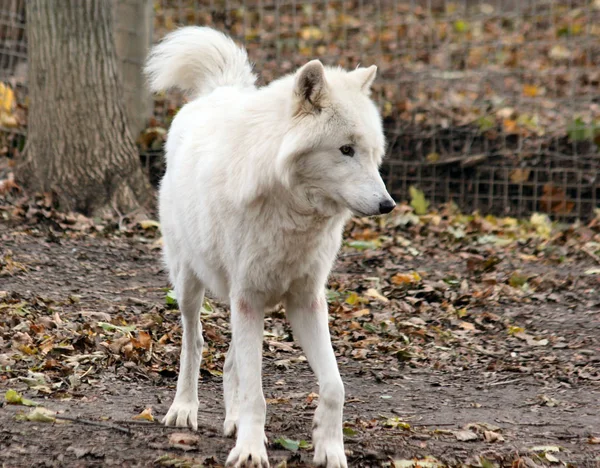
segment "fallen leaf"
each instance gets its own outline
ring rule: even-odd
[[[417,458],[410,460],[406,459],[400,460],[394,460],[393,468],[442,468],[446,466],[445,464],[439,461],[433,457],[427,457],[422,459],[417,459]]]
[[[544,214],[537,213],[533,213],[530,218],[530,222],[537,232],[541,237],[546,239],[550,237],[552,226],[551,222],[548,216]]]
[[[189,433],[170,433],[168,439],[171,446],[184,450],[192,450],[198,443],[201,438],[197,435]]]
[[[138,335],[138,338],[132,338],[131,341],[134,347],[136,348],[140,348],[146,350],[146,351],[150,349],[152,343],[152,339],[150,334],[144,331],[140,331]]]
[[[403,429],[408,430],[411,428],[410,424],[404,421],[403,421],[398,417],[392,417],[387,419],[383,422],[383,426],[388,427],[390,427],[396,429]]]
[[[144,220],[139,222],[139,225],[144,229],[156,228],[160,228],[160,224],[158,221],[152,220]]]
[[[556,446],[535,446],[530,448],[530,451],[537,452],[560,452],[560,447]]]
[[[516,184],[526,182],[528,181],[531,173],[531,169],[523,168],[518,168],[511,171],[510,176],[511,181]]]
[[[410,204],[413,208],[415,212],[415,214],[419,215],[423,215],[427,214],[429,206],[429,202],[425,198],[424,193],[420,190],[413,186],[410,186],[409,191],[411,199]]]
[[[543,185],[543,193],[540,200],[540,205],[543,210],[550,213],[563,214],[567,214],[571,213],[575,205],[573,201],[568,201],[567,196],[563,188],[557,187],[550,183],[548,183]]]
[[[307,449],[311,447],[309,443],[303,440],[299,441],[288,439],[284,437],[281,437],[274,440],[273,443],[279,445],[284,448],[290,451],[295,452],[299,449]]]
[[[370,288],[366,291],[365,296],[372,298],[373,298],[383,303],[388,303],[389,299],[384,296],[375,289],[374,288]]]
[[[504,442],[504,437],[500,434],[496,432],[492,431],[484,431],[484,437],[485,441],[490,443],[499,442]]]
[[[535,85],[525,84],[523,87],[523,95],[527,97],[535,97],[539,95],[540,93],[540,89],[539,87]]]
[[[14,390],[10,389],[5,392],[5,399],[6,403],[11,404],[27,406],[38,406],[39,404],[31,400],[24,398],[21,394]]]
[[[399,273],[395,274],[391,279],[392,283],[397,285],[415,283],[421,281],[421,276],[416,272],[406,273],[408,274]]]
[[[17,415],[15,419],[23,421],[42,422],[56,422],[56,413],[43,407],[39,406],[31,411],[25,415]]]
[[[137,420],[144,420],[152,422],[154,421],[154,418],[152,414],[152,409],[153,408],[149,407],[145,409],[138,415],[132,417],[132,419]]]
[[[454,434],[457,440],[462,441],[474,441],[479,439],[478,435],[474,432],[469,430],[458,430],[460,431],[455,431]]]

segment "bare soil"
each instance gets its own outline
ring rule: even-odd
[[[550,262],[534,261],[521,251],[505,254],[496,279],[515,270],[529,272],[537,291],[510,297],[503,292],[477,298],[477,284],[485,284],[489,277],[465,263],[464,251],[436,249],[414,238],[423,255],[412,257],[388,249],[383,259],[378,251],[343,249],[329,286],[339,291],[358,291],[358,297],[369,297],[361,283],[388,270],[419,271],[428,278],[412,291],[379,288],[389,299],[351,304],[352,300],[331,300],[333,340],[348,397],[345,408],[346,444],[350,467],[411,466],[405,459],[424,466],[600,466],[600,300],[597,276],[582,273],[596,265],[587,255],[557,266]],[[220,433],[224,413],[220,372],[227,343],[227,311],[217,304],[204,321],[207,343],[200,384],[199,438],[177,445],[169,435],[192,432],[132,418],[149,406],[157,420],[165,414],[174,395],[179,335],[177,310],[165,304],[165,288],[169,287],[154,237],[136,231],[120,236],[58,233],[50,228],[0,224],[0,358],[0,390],[14,389],[60,415],[78,420],[49,423],[18,421],[14,417],[30,410],[22,406],[5,404],[0,409],[0,461],[3,467],[50,466],[222,466],[234,442]],[[268,403],[267,429],[271,466],[310,466],[311,450],[288,451],[275,441],[279,438],[310,441],[311,420],[317,401],[318,386],[298,346],[293,342],[280,310],[267,318],[264,357],[264,390]],[[127,334],[97,326],[98,322],[137,326],[131,334],[141,340],[140,330],[147,330],[154,347],[122,346]],[[48,389],[37,389],[23,378],[29,370],[46,374]],[[437,290],[435,285],[448,275],[458,274],[461,290]],[[460,294],[472,297],[462,300],[469,311],[450,318],[446,303],[460,311]],[[365,322],[378,327],[388,313],[396,328],[372,330]],[[424,465],[425,457],[435,457],[439,465]],[[399,352],[391,343],[404,343]],[[553,284],[544,290],[543,280]]]

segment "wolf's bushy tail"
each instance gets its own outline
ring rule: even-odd
[[[227,36],[211,28],[190,26],[181,28],[167,35],[160,43],[153,47],[146,62],[145,71],[152,91],[158,91],[173,88],[179,88],[192,97],[196,97],[210,93],[216,88],[225,86],[248,87],[253,87],[256,80],[245,50],[239,47]]]

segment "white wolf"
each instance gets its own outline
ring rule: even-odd
[[[341,242],[343,225],[352,213],[362,216],[389,213],[395,206],[378,171],[385,145],[380,116],[368,93],[376,74],[376,66],[348,71],[325,67],[317,59],[309,62],[293,74],[258,89],[246,52],[221,33],[206,27],[186,27],[171,33],[151,51],[145,68],[152,91],[177,87],[187,92],[192,100],[179,111],[172,123],[166,145],[167,170],[160,187],[160,218],[164,241],[164,256],[182,313],[183,333],[180,369],[175,398],[163,422],[169,425],[197,427],[199,369],[203,344],[200,314],[205,288],[231,305],[232,342],[224,365],[225,434],[237,436],[236,443],[227,460],[227,466],[268,466],[264,429],[266,405],[262,390],[261,361],[265,309],[282,302],[297,338],[319,381],[320,397],[313,424],[314,462],[332,468],[347,466],[342,433],[344,389],[330,340],[325,284]]]

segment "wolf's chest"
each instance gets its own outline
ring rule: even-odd
[[[254,243],[245,246],[247,250],[241,253],[244,258],[244,280],[251,289],[263,292],[275,300],[295,287],[300,287],[314,280],[319,282],[324,281],[328,273],[339,246],[334,232],[322,232],[317,235],[312,235],[309,231],[303,235],[293,233],[288,235],[284,232],[279,232],[269,238],[262,237]]]

